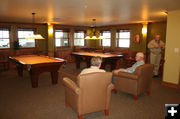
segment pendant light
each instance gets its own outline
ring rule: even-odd
[[[100,32],[96,27],[96,19],[92,19],[92,26],[89,28],[87,30],[85,39],[90,39],[94,40],[99,39],[104,39],[103,36],[100,36]]]
[[[31,35],[30,35],[24,39],[45,39],[40,35],[42,34],[33,34]],[[33,25],[35,22],[35,14],[37,13],[32,13],[32,15]]]

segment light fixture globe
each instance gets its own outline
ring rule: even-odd
[[[96,19],[92,19],[93,23],[93,25],[89,28],[87,30],[85,39],[102,39],[104,38],[100,36],[100,32],[96,27]]]
[[[24,39],[45,39],[39,34],[34,34],[30,35]]]

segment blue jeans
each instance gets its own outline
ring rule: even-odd
[[[111,81],[114,85],[114,76],[112,74],[112,81]]]

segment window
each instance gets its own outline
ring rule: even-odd
[[[10,42],[9,33],[9,29],[4,28],[0,28],[0,48],[9,48],[10,46]]]
[[[101,42],[101,46],[111,46],[111,32],[109,31],[102,31],[101,35],[102,35],[104,39],[100,40],[103,42]]]
[[[56,42],[55,43],[56,47],[67,46],[69,46],[69,31],[57,30],[55,30],[55,40]]]
[[[129,48],[130,46],[130,30],[118,30],[120,31],[116,33],[116,47],[120,47]]]
[[[74,46],[84,46],[84,44],[85,32],[83,31],[78,31],[74,33]]]
[[[35,47],[35,39],[24,39],[30,35],[33,35],[34,34],[34,30],[32,29],[18,29],[18,39],[20,47],[25,48]]]

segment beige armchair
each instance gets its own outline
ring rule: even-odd
[[[108,72],[97,72],[99,73],[94,73],[84,74],[77,77],[77,83],[73,82],[71,79],[67,78],[63,78],[63,82],[65,89],[65,101],[66,107],[71,106],[73,110],[77,111],[78,117],[80,119],[84,118],[82,116],[83,114],[95,112],[104,110],[105,111],[105,115],[108,115],[109,113],[109,107],[110,103],[111,91],[114,87],[115,86],[111,83],[112,77],[112,73]]]
[[[136,68],[135,72],[132,74],[124,72],[119,72],[118,75],[114,75],[114,87],[115,85],[114,93],[117,93],[117,91],[128,92],[126,93],[132,94],[134,95],[134,99],[136,100],[138,99],[138,95],[144,93],[148,93],[146,94],[150,95],[151,85],[153,74],[153,65],[151,64],[146,64],[142,65]]]

